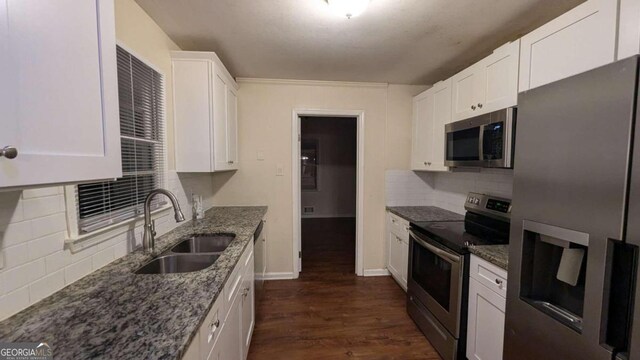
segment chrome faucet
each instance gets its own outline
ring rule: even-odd
[[[181,222],[185,220],[184,214],[182,212],[179,204],[174,194],[167,190],[163,189],[154,189],[146,196],[144,204],[144,217],[145,221],[144,228],[143,244],[144,250],[155,255],[155,237],[156,233],[155,228],[155,221],[151,219],[151,212],[150,207],[153,197],[158,194],[163,194],[168,197],[171,202],[174,209],[174,217],[177,222]]]

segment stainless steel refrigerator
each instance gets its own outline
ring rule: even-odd
[[[640,289],[637,285],[638,249],[640,242],[640,123],[637,118],[639,101],[639,57],[633,57],[553,83],[520,94],[514,165],[514,188],[510,241],[504,353],[504,359],[610,359],[621,358],[640,359]]]

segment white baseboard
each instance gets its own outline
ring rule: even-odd
[[[272,280],[289,280],[294,279],[294,276],[292,272],[273,272],[271,273],[265,273],[263,280],[267,281]]]
[[[365,277],[376,276],[389,276],[391,275],[389,271],[386,269],[365,269],[364,271],[364,275]]]

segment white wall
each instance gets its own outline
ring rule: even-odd
[[[443,172],[439,173],[423,172],[416,172],[405,170],[386,171],[386,206],[437,206],[461,214],[465,214],[464,203],[468,192],[474,192],[494,195],[507,198],[512,198],[513,180],[513,170],[489,169],[482,169],[481,172]]]
[[[97,245],[73,254],[63,246],[67,236],[66,205],[62,187],[48,187],[22,191],[0,192],[0,263],[4,263],[0,270],[0,321],[33,304],[56,291],[123,256],[141,244],[142,234],[141,226],[123,233]],[[118,41],[143,59],[150,62],[164,73],[166,85],[166,111],[169,163],[173,168],[173,127],[171,87],[171,65],[169,51],[179,49],[133,0],[116,0],[116,30]],[[186,217],[191,218],[190,196],[192,192],[203,195],[205,208],[213,206],[213,188],[211,175],[179,174],[169,171],[167,187],[176,194]],[[156,221],[159,236],[177,225],[170,213]]]
[[[214,174],[215,192],[214,202],[218,205],[268,205],[270,225],[268,231],[268,273],[292,274],[293,270],[293,196],[291,167],[292,157],[292,111],[297,109],[364,110],[364,172],[364,269],[382,269],[385,265],[384,239],[383,234],[385,218],[384,171],[390,167],[409,168],[410,147],[403,138],[410,138],[411,116],[411,98],[426,88],[419,86],[341,83],[336,82],[253,80],[240,80],[238,106],[240,170],[235,173]],[[276,169],[279,165],[284,168],[284,176],[276,176]],[[258,151],[264,154],[264,160],[257,160]]]
[[[313,139],[317,141],[319,154],[318,190],[302,191],[301,196],[301,207],[313,206],[315,211],[311,214],[306,215],[302,211],[302,217],[356,217],[356,173],[357,151],[357,118],[337,118],[307,117],[302,119],[301,124],[302,139]]]

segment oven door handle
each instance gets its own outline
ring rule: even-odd
[[[430,244],[423,240],[416,234],[412,231],[410,231],[411,237],[420,245],[424,247],[438,256],[453,263],[460,263],[460,257],[449,253],[437,247]]]

